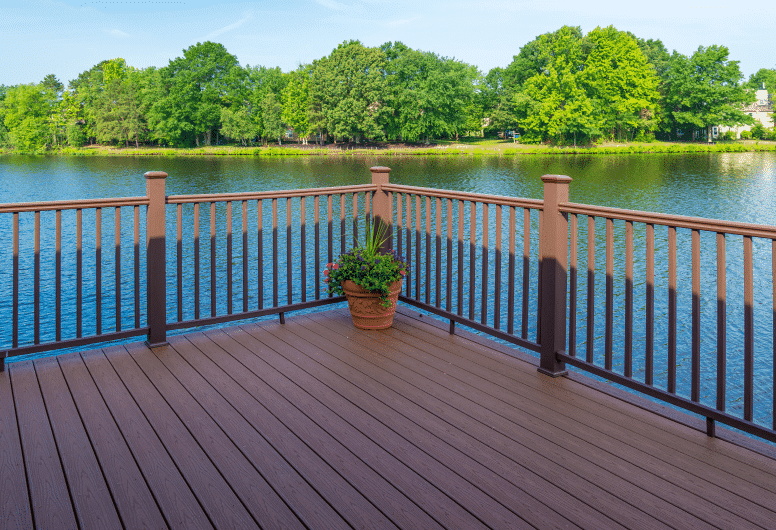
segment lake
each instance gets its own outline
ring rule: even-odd
[[[530,198],[542,198],[542,174],[562,174],[571,176],[570,196],[572,201],[621,208],[776,225],[776,153],[733,153],[729,154],[472,157],[374,157],[214,158],[24,157],[0,156],[0,203],[145,195],[145,171],[156,170],[168,172],[167,194],[180,194],[259,191],[368,183],[370,165],[390,166],[392,183]],[[772,294],[770,241],[755,240],[755,415],[758,422],[770,424],[773,389]],[[728,323],[728,410],[737,415],[742,405],[741,372],[743,345],[741,249],[741,237],[729,236],[727,245]],[[702,324],[704,331],[702,346],[703,367],[702,402],[714,406],[714,368],[705,362],[714,358],[716,345],[716,266],[713,234],[702,235]],[[688,257],[689,232],[680,230],[679,272],[678,393],[689,393],[690,290],[690,266]],[[667,332],[664,321],[667,292],[666,253],[659,250],[666,237],[656,228],[656,274],[655,385],[665,386],[666,373],[662,371]],[[0,217],[0,348],[8,346],[10,323],[10,215]],[[643,362],[643,318],[644,273],[639,261],[644,230],[635,233],[637,259],[634,290],[634,363]],[[582,272],[579,280],[578,354],[583,356],[585,336],[583,314],[585,306],[585,284]],[[622,252],[615,252],[615,302],[622,298],[624,280]],[[603,222],[597,224],[596,270],[604,271]],[[596,361],[603,358],[603,306],[596,318]],[[580,219],[579,271],[585,270],[585,221]],[[621,325],[615,326],[614,352],[622,351],[623,331]],[[603,280],[598,280],[596,300],[603,300]],[[643,377],[643,370],[634,369],[634,378]],[[22,262],[22,270],[29,270],[30,260]],[[105,229],[106,246],[112,235]],[[21,229],[29,230],[29,221]]]

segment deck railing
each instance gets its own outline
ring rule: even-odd
[[[716,420],[776,442],[776,401],[773,388],[776,353],[773,338],[776,321],[776,227],[772,227],[598,207],[569,202],[569,177],[544,175],[544,200],[513,198],[390,184],[388,168],[372,168],[372,182],[365,185],[255,193],[165,196],[165,173],[148,172],[146,197],[0,205],[0,230],[11,237],[0,244],[11,264],[0,279],[3,357],[145,335],[152,346],[165,343],[168,331],[249,318],[298,310],[343,301],[326,295],[321,270],[356,240],[363,220],[381,219],[391,227],[390,244],[411,263],[400,300],[448,319],[453,334],[456,322],[539,354],[541,372],[554,376],[564,375],[566,363],[708,418],[706,431],[713,436]],[[769,312],[770,330],[755,337],[755,308]],[[689,352],[683,351],[677,339],[685,313],[691,323]],[[728,319],[739,307],[726,301],[731,287],[742,292],[741,319]],[[773,290],[769,302],[754,297],[755,276]],[[715,270],[701,270],[701,256],[714,243]],[[715,324],[708,322],[708,300],[709,283],[716,294]],[[742,362],[735,366],[728,352],[741,335]],[[113,239],[113,256],[102,256],[103,240]],[[579,255],[586,265],[586,277],[578,278]],[[740,244],[740,259],[728,255]],[[769,409],[767,421],[755,405]],[[595,280],[603,267],[604,283]],[[713,334],[713,352],[706,351]]]

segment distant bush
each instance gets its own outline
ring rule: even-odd
[[[742,131],[740,136],[741,138],[742,139],[747,140],[752,139],[752,132],[750,131]]]
[[[737,139],[737,136],[734,130],[729,130],[720,135],[720,140],[727,141],[732,141]]]
[[[763,139],[766,134],[766,130],[761,123],[756,123],[751,130],[751,134],[752,138],[758,140]]]

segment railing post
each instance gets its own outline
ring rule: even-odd
[[[166,254],[165,231],[165,180],[168,174],[164,172],[152,171],[145,173],[147,194],[149,201],[146,226],[147,238],[147,320],[149,329],[147,343],[149,347],[155,347],[167,344],[166,335]]]
[[[370,168],[372,176],[372,184],[376,185],[378,189],[374,194],[372,201],[372,207],[373,217],[377,227],[380,221],[386,228],[385,234],[386,240],[380,249],[384,253],[393,249],[392,218],[392,206],[389,200],[388,193],[382,190],[382,185],[389,183],[390,168],[377,166]]]
[[[568,215],[559,211],[559,204],[568,202],[570,177],[559,175],[543,175],[542,179],[544,186],[544,201],[541,227],[539,237],[539,249],[541,277],[540,281],[541,291],[540,336],[538,341],[541,347],[539,371],[554,378],[566,374],[565,364],[557,359],[556,352],[565,350],[566,336],[566,313],[568,222]]]

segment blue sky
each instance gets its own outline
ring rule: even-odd
[[[469,1],[411,0],[299,0],[226,3],[212,0],[0,0],[0,85],[39,82],[51,72],[65,83],[102,60],[121,57],[134,67],[164,66],[190,45],[209,40],[222,43],[244,65],[280,66],[284,72],[326,55],[344,40],[357,39],[372,47],[388,41],[400,41],[413,48],[430,51],[475,65],[484,73],[496,66],[507,66],[523,45],[539,35],[567,24],[582,27],[584,32],[609,24],[643,38],[661,39],[668,49],[690,55],[700,45],[722,44],[729,47],[731,59],[738,60],[745,77],[759,69],[776,67],[776,48],[773,29],[776,25],[776,6],[769,2],[738,4],[729,0],[625,2],[621,1],[589,2],[558,0]]]

